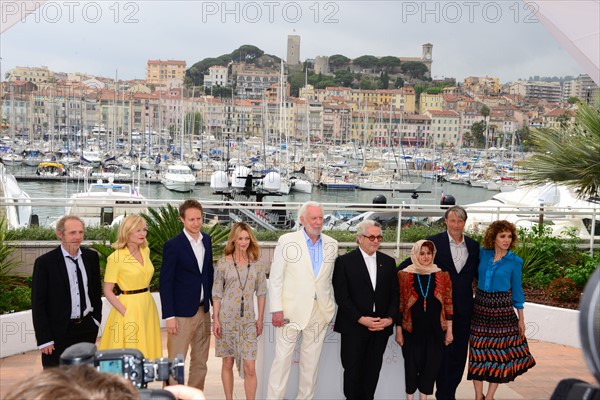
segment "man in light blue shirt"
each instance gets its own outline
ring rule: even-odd
[[[332,283],[333,266],[338,253],[338,244],[336,240],[321,233],[323,222],[323,209],[320,204],[312,201],[304,204],[299,213],[303,230],[282,235],[275,250],[269,278],[269,304],[273,325],[276,329],[276,339],[275,356],[271,369],[267,392],[267,399],[281,399],[286,397],[287,384],[294,350],[298,338],[302,332],[302,340],[300,351],[298,399],[312,399],[314,395],[319,360],[327,328],[335,313],[335,304]]]

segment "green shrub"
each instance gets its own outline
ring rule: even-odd
[[[31,289],[30,285],[31,279],[25,278],[20,278],[4,277],[0,279],[0,314],[16,312],[29,309],[31,308]]]
[[[12,257],[12,254],[15,250],[15,246],[7,241],[7,236],[6,221],[3,215],[0,219],[0,277],[4,277],[8,276],[13,269],[17,267],[20,263],[19,261]]]
[[[600,252],[596,252],[593,256],[586,252],[580,252],[578,255],[576,264],[568,266],[564,269],[564,276],[572,280],[576,283],[578,288],[583,289],[588,280],[591,275],[600,264]]]

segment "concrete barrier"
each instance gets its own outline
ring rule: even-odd
[[[579,329],[579,311],[548,306],[531,303],[525,303],[526,336],[528,340],[543,341],[581,348]],[[20,312],[0,315],[0,358],[31,351],[37,348],[31,314],[30,310]],[[110,304],[103,298],[103,321],[100,332],[103,330],[105,321],[110,311]],[[160,298],[159,293],[153,293],[161,321],[161,327],[164,327],[164,320],[162,320]]]

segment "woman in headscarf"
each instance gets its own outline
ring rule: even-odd
[[[452,288],[449,274],[443,271],[433,263],[436,251],[434,243],[427,240],[421,240],[415,243],[411,251],[411,258],[412,264],[398,273],[400,292],[399,321],[396,327],[396,341],[402,348],[405,365],[405,375],[407,399],[412,400],[416,390],[420,391],[421,399],[426,399],[428,395],[433,394],[434,383],[442,361],[443,346],[451,344],[453,339],[452,332]]]

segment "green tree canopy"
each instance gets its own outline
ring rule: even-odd
[[[532,131],[531,137],[537,152],[534,156],[524,162],[523,178],[528,184],[537,185],[549,182],[561,183],[578,188],[580,198],[595,197],[600,196],[600,119],[600,95],[594,106],[583,102],[579,104],[574,124],[570,124],[564,127],[556,128],[536,129]]]
[[[378,60],[378,67],[382,68],[382,69],[387,71],[390,72],[394,71],[400,67],[400,60],[398,57],[390,56],[384,56]]]
[[[483,121],[479,121],[472,124],[470,132],[465,133],[465,141],[471,146],[479,148],[483,148],[485,141],[484,134],[486,130],[487,124]]]
[[[381,74],[379,79],[380,79],[382,89],[388,89],[390,79],[387,70],[384,70]]]
[[[291,96],[297,97],[299,94],[299,89],[305,85],[305,73],[301,71],[296,71],[288,73],[288,82],[290,85],[290,92]]]
[[[427,66],[424,63],[415,61],[410,61],[401,64],[401,69],[403,73],[407,75],[412,79],[423,79],[428,70]]]
[[[359,87],[360,89],[365,90],[372,90],[381,89],[382,87],[382,83],[380,79],[378,78],[374,78],[370,76],[362,76],[360,80]]]
[[[185,132],[187,133],[191,132],[195,135],[200,135],[202,128],[202,117],[201,113],[196,111],[197,112],[187,112],[185,116],[184,127],[185,125]]]
[[[348,65],[349,65],[350,61],[351,60],[347,57],[340,54],[336,54],[329,57],[329,64],[331,67],[338,68]]]
[[[400,77],[397,77],[394,83],[394,88],[396,88],[396,89],[404,87],[404,79]]]
[[[379,61],[377,57],[370,55],[363,55],[353,60],[353,64],[356,65],[360,66],[362,68],[373,68],[377,67]]]
[[[443,88],[441,87],[429,87],[425,89],[424,92],[428,94],[438,94],[442,93]]]
[[[330,76],[323,76],[322,80],[321,80],[315,84],[315,88],[319,89],[323,89],[327,87],[336,86],[336,84],[332,77]]]
[[[352,72],[344,70],[339,70],[335,72],[334,73],[335,77],[334,80],[336,83],[338,85],[346,87],[350,87],[352,82],[355,78],[355,76]]]
[[[237,49],[233,51],[230,55],[233,61],[251,62],[257,58],[262,56],[264,53],[264,51],[255,46],[251,45],[242,45]]]

